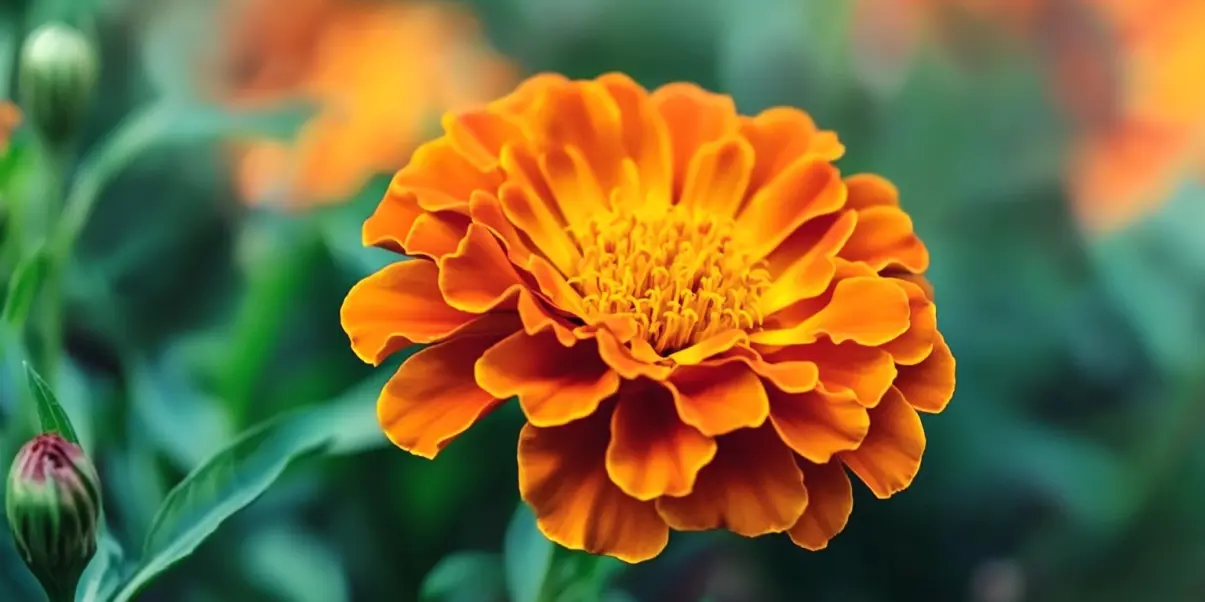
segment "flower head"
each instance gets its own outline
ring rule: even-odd
[[[519,488],[546,536],[562,545],[635,562],[653,557],[666,545],[669,530],[727,529],[746,536],[785,531],[804,548],[821,549],[844,525],[853,503],[847,469],[862,479],[878,497],[888,497],[911,484],[926,444],[918,412],[941,412],[954,392],[954,359],[938,331],[931,292],[921,275],[930,261],[890,183],[874,175],[841,176],[832,163],[845,151],[832,132],[818,130],[807,114],[792,108],[773,108],[753,117],[738,116],[731,99],[679,82],[650,93],[624,75],[609,74],[587,82],[540,74],[485,108],[445,116],[445,135],[419,148],[363,228],[364,242],[414,256],[371,275],[351,289],[341,311],[355,353],[373,365],[412,342],[432,344],[406,360],[379,396],[378,415],[387,437],[409,452],[430,458],[503,400],[516,396],[527,420],[518,445]]]
[[[306,122],[293,141],[247,140],[237,146],[237,181],[243,198],[254,204],[276,199],[297,207],[340,200],[353,196],[372,175],[393,172],[428,134],[428,128],[441,112],[492,98],[513,82],[513,68],[485,46],[472,15],[452,6],[433,3],[336,0],[301,0],[284,12],[275,1],[253,0],[232,13],[231,37],[218,80],[217,94],[233,107],[260,106],[289,100],[306,102],[316,107],[316,113]]]
[[[9,472],[6,493],[6,515],[21,557],[53,600],[63,599],[63,595],[73,593],[82,572],[96,551],[96,540],[101,503],[99,478],[94,467],[79,447],[54,434],[42,434],[26,444],[19,452]]]

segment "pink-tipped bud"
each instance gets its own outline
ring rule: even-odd
[[[37,436],[21,449],[15,459],[8,475],[6,494],[6,515],[20,555],[52,600],[70,599],[86,566],[96,551],[101,502],[100,482],[97,472],[80,447],[52,433]]]

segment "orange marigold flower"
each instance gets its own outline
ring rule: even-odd
[[[907,487],[919,469],[926,438],[917,412],[942,412],[954,392],[954,358],[937,328],[935,306],[922,274],[930,259],[889,182],[872,174],[842,178],[832,164],[845,150],[833,132],[818,130],[806,113],[776,107],[751,118],[737,115],[732,99],[678,82],[649,93],[626,76],[611,73],[587,82],[540,74],[487,108],[445,116],[443,136],[419,148],[363,228],[363,242],[414,256],[367,277],[350,290],[340,315],[357,356],[373,365],[413,342],[432,344],[404,362],[378,398],[378,419],[391,442],[428,459],[502,401],[515,396],[528,421],[518,439],[519,489],[546,537],[564,546],[638,562],[659,554],[671,530],[727,529],[746,536],[785,531],[799,546],[819,550],[844,527],[852,505],[849,469],[883,499]]]
[[[273,0],[253,0],[239,4],[232,13],[231,42],[224,55],[216,92],[229,106],[261,106],[291,99],[316,104],[317,111],[291,143],[270,140],[249,140],[237,146],[236,180],[242,196],[251,204],[270,199],[301,206],[343,200],[355,194],[371,176],[396,170],[420,142],[427,138],[433,121],[444,111],[470,106],[501,94],[515,79],[515,69],[483,44],[477,24],[470,12],[445,3],[342,0],[301,0],[285,11]]]

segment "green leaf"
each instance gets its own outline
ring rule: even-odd
[[[302,411],[284,415],[250,430],[191,473],[167,495],[153,522],[145,543],[141,563],[131,579],[112,601],[127,602],[156,577],[190,554],[228,518],[260,497],[281,475],[294,459],[319,451],[330,443],[332,435],[325,422],[323,412]]]
[[[520,503],[506,531],[503,550],[504,554],[506,584],[511,602],[540,602],[552,565],[555,547],[538,529],[534,515],[525,503]]]
[[[76,589],[75,602],[104,602],[110,599],[113,594],[121,584],[125,569],[124,554],[119,543],[106,532],[101,533],[96,554],[86,568]]]
[[[37,412],[42,432],[57,433],[68,441],[76,444],[80,443],[78,437],[65,411],[59,403],[50,387],[28,362],[24,362],[29,387],[35,398]]]
[[[24,323],[32,306],[42,282],[45,276],[48,264],[46,254],[39,249],[25,257],[18,263],[8,286],[4,303],[2,317],[8,325],[19,326]]]
[[[482,552],[461,552],[444,557],[426,576],[420,588],[419,600],[425,602],[481,602],[506,600],[506,586],[502,566],[502,557],[497,554]]]

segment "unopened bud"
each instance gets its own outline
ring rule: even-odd
[[[18,453],[8,475],[6,495],[6,515],[19,553],[30,570],[42,585],[51,600],[71,599],[83,571],[96,551],[98,526],[101,506],[100,482],[95,468],[79,447],[56,434],[42,434],[26,444]]]
[[[50,145],[58,145],[68,142],[77,134],[91,101],[98,75],[98,59],[91,43],[80,31],[61,23],[49,23],[39,27],[29,34],[22,48],[20,62],[19,89],[23,108],[31,124]]]

